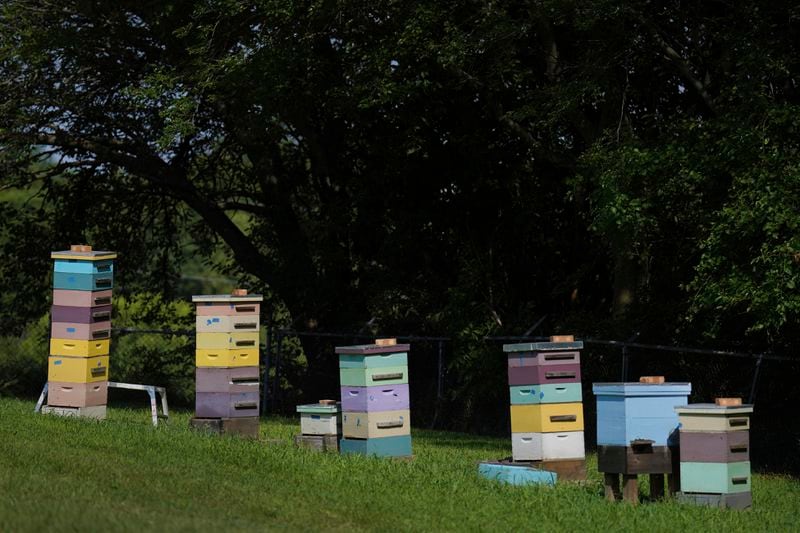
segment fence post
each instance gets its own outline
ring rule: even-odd
[[[621,382],[627,382],[628,366],[628,349],[626,344],[622,346],[622,352],[621,375]]]
[[[261,413],[262,417],[266,417],[269,405],[269,390],[270,382],[269,377],[270,361],[272,337],[274,333],[271,321],[271,314],[270,314],[267,325],[265,350],[264,357],[264,369],[262,377],[262,402]]]
[[[280,396],[280,373],[283,338],[283,333],[281,330],[277,330],[276,335],[276,342],[274,358],[274,365],[275,373],[272,392],[273,404],[275,409],[279,408]]]
[[[434,429],[436,425],[441,404],[442,397],[443,379],[444,366],[443,363],[443,340],[439,339],[438,344],[437,378],[437,393],[433,416],[430,428]]]
[[[758,355],[756,362],[750,394],[748,401],[749,404],[754,404],[754,400],[757,388],[757,383],[760,372],[762,362],[764,354],[762,353]]]

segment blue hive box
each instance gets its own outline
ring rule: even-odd
[[[597,446],[630,446],[632,441],[641,439],[653,441],[653,446],[673,446],[678,444],[678,435],[679,419],[673,408],[687,405],[691,387],[691,383],[666,383],[657,384],[635,383],[593,383],[593,391],[597,401]]]

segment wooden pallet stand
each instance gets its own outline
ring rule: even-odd
[[[656,500],[664,498],[664,484],[666,475],[668,494],[674,495],[680,486],[679,475],[679,454],[677,448],[665,446],[653,446],[650,441],[632,441],[630,446],[598,446],[598,470],[604,473],[605,496],[610,501],[624,500],[634,504],[638,503],[638,475],[650,475],[650,498]],[[622,489],[620,489],[620,476],[622,476]]]
[[[245,438],[255,439],[259,439],[259,417],[213,418],[195,418],[190,419],[190,426],[194,429],[220,435],[234,435]]]
[[[106,405],[79,407],[68,407],[44,405],[41,408],[41,414],[51,414],[61,416],[88,418],[98,420],[105,420],[107,413]]]
[[[338,452],[339,448],[338,442],[339,436],[334,434],[322,435],[307,435],[299,434],[294,436],[294,444],[299,447],[306,448],[320,452],[332,451],[333,452]]]
[[[686,493],[680,492],[676,494],[679,501],[696,505],[721,508],[740,509],[740,510],[752,508],[752,493],[748,492],[731,494],[715,494],[693,493]]]
[[[570,482],[579,482],[586,481],[586,466],[585,459],[564,459],[552,460],[530,461],[515,461],[510,457],[497,462],[497,464],[504,464],[512,466],[522,466],[539,470],[556,473],[559,481]]]

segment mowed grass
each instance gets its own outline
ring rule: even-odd
[[[414,460],[410,462],[310,452],[293,447],[289,441],[300,425],[291,419],[262,421],[260,442],[199,434],[188,429],[189,412],[172,413],[169,424],[155,429],[149,425],[149,410],[112,408],[105,423],[33,414],[33,402],[0,398],[0,531],[124,531],[395,530],[604,531],[776,531],[799,530],[800,482],[784,476],[754,475],[754,509],[745,512],[694,507],[673,502],[655,503],[645,502],[637,507],[604,501],[594,456],[589,458],[590,481],[583,485],[562,483],[554,488],[504,486],[477,476],[476,461],[510,455],[510,440],[422,430],[413,430]]]

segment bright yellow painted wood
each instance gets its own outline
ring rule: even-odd
[[[52,338],[50,342],[50,355],[55,355],[75,357],[92,357],[102,355],[108,355],[110,352],[110,339],[100,340],[76,340]]]
[[[196,335],[196,348],[200,350],[239,349],[257,349],[259,344],[259,331],[251,331],[249,332],[198,332]]]
[[[196,349],[196,367],[229,367],[258,366],[259,362],[259,352],[258,348],[253,348],[249,349]]]
[[[78,383],[91,383],[104,381],[108,380],[109,355],[103,355],[94,357],[74,357],[50,356],[48,362],[48,380],[52,381]]]
[[[582,403],[560,403],[525,405],[511,405],[511,427],[512,433],[540,432],[545,433],[552,432],[583,431],[584,425]]]

